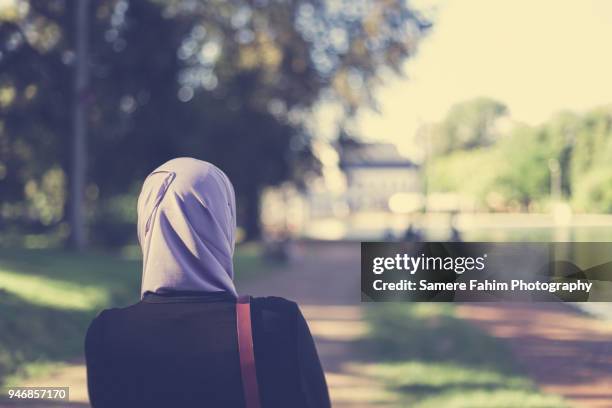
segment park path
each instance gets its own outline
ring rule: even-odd
[[[355,350],[352,343],[365,334],[366,327],[362,315],[360,283],[360,243],[328,242],[298,242],[293,248],[291,265],[273,274],[271,279],[252,279],[237,288],[240,292],[258,296],[273,295],[285,297],[298,302],[313,334],[326,375],[333,407],[338,408],[384,407],[395,406],[395,395],[385,391],[383,386],[370,377],[362,375],[355,369],[356,357]]]
[[[457,312],[459,316],[478,325],[491,335],[507,342],[514,356],[543,391],[563,396],[572,406],[583,408],[612,408],[612,323],[588,316],[571,305],[562,303],[474,303],[458,305]]]

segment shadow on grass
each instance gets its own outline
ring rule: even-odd
[[[95,315],[95,311],[75,311],[50,308],[34,305],[6,291],[0,291],[0,379],[4,379],[8,375],[16,372],[27,363],[55,361],[71,361],[82,356],[84,334],[90,321]]]
[[[106,305],[94,305],[93,309],[97,306],[107,307],[108,305],[119,306],[137,302],[139,294],[141,270],[141,261],[134,259],[125,259],[114,255],[94,252],[78,253],[65,250],[31,249],[1,249],[0,254],[0,269],[14,271],[23,276],[30,276],[48,279],[59,282],[65,282],[78,285],[84,288],[89,287],[108,292],[110,296]]]
[[[373,377],[381,381],[395,394],[402,405],[420,408],[438,407],[457,408],[560,408],[566,406],[560,398],[539,393],[532,382],[512,360],[512,355],[505,345],[464,321],[455,317],[452,305],[424,303],[400,304],[368,304],[365,313],[369,328],[368,334],[357,345],[365,359],[358,369],[361,374]]]
[[[368,351],[366,355],[375,356],[377,361],[411,360],[415,359],[434,362],[453,362],[482,368],[493,367],[498,371],[515,373],[517,368],[514,364],[507,349],[495,339],[485,334],[477,328],[454,316],[452,305],[424,303],[415,303],[411,304],[369,304],[365,314],[369,325],[369,334],[359,345]]]
[[[0,254],[0,275],[5,280],[0,280],[0,384],[6,382],[9,375],[15,378],[39,375],[55,365],[82,359],[84,338],[89,323],[101,309],[113,306],[123,306],[136,302],[139,296],[140,262],[97,253],[78,254],[59,250],[49,250],[1,249]]]

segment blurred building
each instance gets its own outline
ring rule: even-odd
[[[292,235],[334,239],[344,238],[352,234],[351,230],[363,221],[377,220],[372,214],[384,216],[391,214],[408,213],[420,210],[424,203],[420,170],[420,166],[402,156],[394,145],[383,143],[365,143],[354,141],[335,144],[319,141],[312,148],[321,163],[321,175],[306,181],[306,187],[300,191],[290,184],[266,190],[262,196],[262,209],[261,220],[267,236]],[[385,227],[376,221],[374,225],[365,228],[379,229]]]
[[[350,212],[395,211],[396,207],[401,206],[398,201],[410,201],[411,196],[415,201],[420,201],[422,186],[419,166],[410,160],[400,155],[395,145],[384,143],[360,143],[341,148],[340,159],[340,167],[346,176],[347,186],[345,198]]]

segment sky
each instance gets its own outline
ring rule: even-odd
[[[384,85],[375,92],[380,106],[380,114],[367,110],[360,114],[355,123],[355,130],[362,138],[394,142],[407,154],[415,147],[410,138],[419,124],[441,119],[453,104],[480,96],[492,97],[506,104],[514,120],[531,124],[541,123],[560,110],[584,111],[595,106],[612,103],[612,0],[426,0],[437,9],[432,30],[421,42],[417,54],[407,61],[404,67],[405,78],[389,77]],[[322,111],[323,123],[334,116],[332,111]]]

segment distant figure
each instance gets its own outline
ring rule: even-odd
[[[272,236],[270,236],[264,239],[264,257],[268,260],[278,262],[287,262],[291,260],[292,256],[292,249],[293,243],[291,235],[285,231]]]
[[[422,236],[420,232],[414,228],[412,224],[410,224],[404,234],[404,241],[409,242],[418,242],[422,240]]]
[[[460,231],[453,225],[452,227],[451,225],[450,241],[453,242],[462,242],[462,239]]]
[[[457,229],[456,224],[457,214],[458,213],[454,212],[451,214],[450,223],[450,236],[449,238],[450,242],[462,242],[461,232]]]
[[[213,164],[189,158],[178,158],[165,163],[146,177],[138,202],[138,235],[143,254],[141,301],[129,307],[104,310],[90,324],[85,343],[89,394],[92,408],[186,408],[219,407],[235,408],[268,407],[329,407],[330,403],[325,378],[309,328],[296,303],[279,297],[239,298],[233,280],[232,256],[234,252],[236,219],[234,190],[227,176]]]
[[[396,237],[393,230],[390,228],[386,228],[383,234],[383,241],[388,242],[392,242],[396,240]]]

